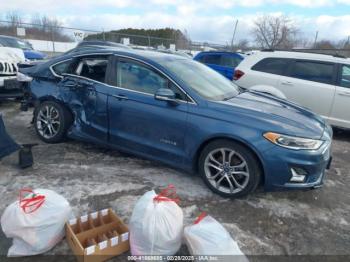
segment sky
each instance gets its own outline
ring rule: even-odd
[[[336,41],[346,39],[350,34],[350,0],[321,0],[317,1],[305,0],[206,0],[98,0],[0,0],[0,18],[5,20],[5,12],[19,12],[29,23],[32,16],[36,14],[46,15],[57,18],[66,26],[86,29],[105,30],[128,28],[160,28],[169,27],[187,31],[192,41],[204,41],[223,44],[231,42],[235,20],[239,20],[235,41],[252,38],[251,32],[255,18],[262,15],[288,15],[295,23],[304,37],[312,40],[318,30],[319,40],[326,39]]]

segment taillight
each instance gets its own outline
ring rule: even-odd
[[[244,72],[240,70],[235,70],[235,71],[234,75],[233,80],[239,80],[244,74]]]

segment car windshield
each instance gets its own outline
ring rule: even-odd
[[[198,62],[188,59],[172,59],[167,61],[161,60],[157,62],[161,65],[174,74],[183,81],[201,96],[206,99],[210,100],[219,101],[226,100],[235,97],[240,93],[240,88],[220,74],[206,66]]]
[[[24,49],[32,49],[32,47],[28,42],[20,40],[21,39],[11,38],[0,38],[0,43],[1,43],[5,46],[10,47]]]

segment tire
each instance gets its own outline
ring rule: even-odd
[[[34,112],[34,124],[36,132],[40,139],[47,143],[57,143],[63,141],[66,135],[68,129],[72,123],[72,116],[68,109],[62,105],[56,102],[52,101],[45,101],[36,108]]]
[[[261,180],[262,172],[258,161],[253,153],[246,147],[234,141],[223,139],[222,139],[211,142],[205,146],[200,155],[198,163],[198,167],[199,173],[207,186],[215,193],[227,198],[236,198],[244,196],[256,190]],[[225,161],[223,161],[223,155],[225,155]]]

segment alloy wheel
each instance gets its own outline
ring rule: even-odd
[[[55,107],[50,105],[47,105],[39,109],[39,111],[37,115],[36,123],[39,134],[46,139],[50,139],[56,136],[59,131],[60,125],[61,125],[59,112]]]
[[[248,185],[249,179],[249,169],[246,160],[237,152],[231,149],[227,148],[220,148],[212,151],[208,154],[205,160],[204,164],[204,168],[205,174],[210,184],[218,190],[224,193],[235,194],[242,191]]]

